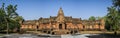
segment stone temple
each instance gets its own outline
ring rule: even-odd
[[[37,20],[26,20],[21,23],[21,28],[22,30],[31,31],[37,31],[35,30],[49,34],[74,34],[79,32],[82,31],[90,30],[91,31],[100,30],[98,31],[104,30],[105,26],[104,28],[105,24],[105,23],[103,19],[93,21],[89,20],[83,20],[80,18],[74,18],[71,16],[65,16],[63,11],[61,7],[58,12],[58,15],[56,16],[51,16],[48,18],[44,18],[42,17]]]

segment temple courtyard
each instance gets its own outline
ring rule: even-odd
[[[100,34],[84,34],[72,35],[40,35],[28,34],[9,34],[11,35],[6,35],[2,37],[0,37],[1,38],[120,38],[120,35],[110,35],[102,34],[104,35]]]
[[[58,35],[54,35],[41,33],[39,31],[39,34],[30,33],[22,34],[16,34],[18,33],[14,34],[10,34],[6,35],[7,34],[0,36],[0,38],[120,38],[120,33],[118,31],[117,33],[119,34],[115,35],[113,33],[115,32],[107,32],[103,31],[105,32],[99,31],[81,31],[80,33],[74,34],[70,34]]]

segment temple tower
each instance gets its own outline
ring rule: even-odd
[[[64,14],[62,8],[60,8],[58,12],[58,14],[56,20],[58,24],[58,28],[61,29],[65,29],[65,19]]]
[[[62,8],[60,8],[58,12],[57,18],[56,21],[61,23],[64,22],[65,19],[64,14]]]

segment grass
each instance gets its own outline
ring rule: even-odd
[[[114,34],[114,31],[80,31],[81,34]],[[120,31],[117,31],[117,34],[120,34]]]
[[[5,34],[0,34],[0,36],[3,36],[7,34]]]

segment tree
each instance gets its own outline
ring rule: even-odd
[[[99,17],[99,16],[94,19],[99,20],[103,19],[103,17]]]
[[[4,6],[4,2],[2,6],[0,9],[0,30],[1,30],[5,29],[5,25],[6,27],[4,18],[5,16]]]
[[[120,30],[119,26],[120,28],[120,0],[113,0],[113,6],[109,7],[108,8],[108,12],[106,16],[106,21],[105,26],[106,24],[106,29],[110,30],[115,31],[115,33],[116,35],[117,32],[116,31],[119,30]]]
[[[116,8],[120,10],[120,0],[112,0],[113,2],[113,6],[116,7],[118,7]]]
[[[89,19],[89,20],[94,21],[97,19],[93,16],[92,15]]]
[[[23,21],[23,18],[17,14],[16,10],[17,10],[16,6],[17,8],[17,5],[13,5],[15,6],[11,5],[11,4],[6,7],[6,8],[5,10],[4,4],[4,2],[2,6],[0,9],[0,27],[3,27],[1,28],[0,29],[1,30],[6,30],[5,28],[7,27],[7,32],[7,34],[9,30],[12,30],[17,28],[18,30],[20,27],[20,23],[19,23],[22,19]]]
[[[108,7],[108,14],[106,15],[107,17],[106,23],[107,27],[111,28],[108,30],[112,30],[115,31],[119,29],[118,25],[119,27],[119,18],[120,20],[119,14],[117,9],[116,11],[116,8],[112,6],[113,7]]]

